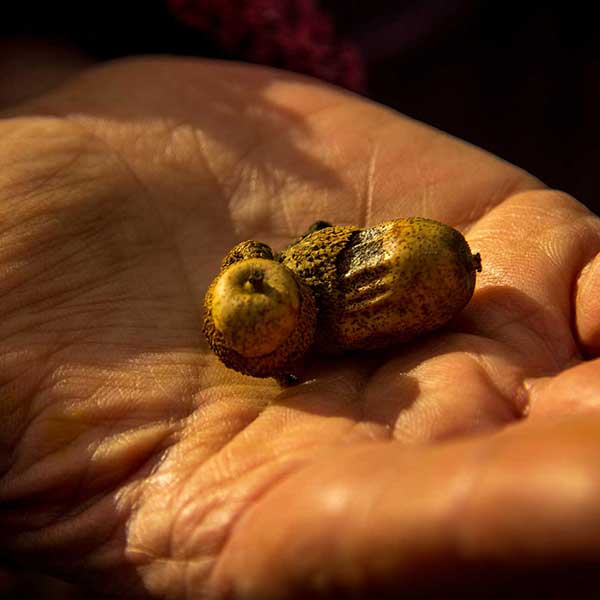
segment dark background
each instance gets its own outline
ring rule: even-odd
[[[598,22],[584,3],[490,2],[463,15],[463,19],[440,24],[436,40],[428,47],[416,47],[412,54],[392,56],[375,64],[370,76],[372,96],[381,102],[484,148],[529,171],[551,186],[567,191],[600,213],[600,197],[595,190],[599,156],[600,120],[598,114],[600,91],[600,39]]]
[[[600,131],[600,26],[592,11],[593,2],[492,2],[427,0],[412,2],[389,2],[385,0],[348,0],[345,4],[345,24],[363,44],[369,61],[369,95],[376,100],[488,150],[534,174],[550,186],[567,191],[600,213],[600,196],[596,192]],[[389,40],[402,38],[402,15],[407,31],[402,47],[394,46]],[[379,11],[379,19],[367,16]],[[404,16],[399,11],[399,5],[404,6]]]
[[[533,173],[549,185],[571,193],[599,213],[600,199],[596,193],[595,178],[599,153],[600,121],[597,108],[600,91],[600,41],[598,22],[593,13],[594,2],[533,2],[454,0],[321,0],[320,6],[334,17],[337,33],[355,43],[365,58],[368,86],[363,92],[373,99],[484,148]],[[183,25],[170,13],[162,0],[139,2],[109,1],[21,3],[0,24],[0,35],[27,32],[36,35],[57,35],[74,42],[91,55],[100,59],[140,53],[164,52],[236,59],[235,52],[224,52],[210,35]]]

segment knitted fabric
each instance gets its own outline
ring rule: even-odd
[[[167,5],[174,16],[188,27],[200,31],[232,58],[273,66],[305,74],[360,92],[365,90],[365,67],[359,51],[351,44],[338,37],[331,17],[317,7],[312,0],[167,0]]]

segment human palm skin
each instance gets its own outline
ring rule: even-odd
[[[582,595],[600,555],[600,372],[596,357],[600,344],[600,221],[580,204],[494,157],[376,105],[309,80],[258,68],[191,60],[136,59],[92,69],[54,91],[4,111],[0,127],[0,553],[6,564],[38,568],[126,598],[337,598],[489,592],[508,584],[513,591],[567,588]],[[315,361],[300,384],[289,388],[229,371],[211,354],[201,333],[202,298],[227,249],[243,239],[258,239],[280,249],[318,219],[363,226],[410,215],[434,218],[461,229],[484,263],[474,297],[465,311],[441,332],[387,351]]]

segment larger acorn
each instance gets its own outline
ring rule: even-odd
[[[480,254],[472,254],[468,244],[460,232],[438,221],[416,217],[385,222],[375,227],[362,230],[352,227],[332,227],[321,229],[306,236],[280,253],[279,260],[298,275],[313,291],[319,308],[318,333],[314,348],[317,352],[334,353],[359,349],[373,349],[404,341],[436,329],[445,324],[467,304],[474,292],[476,272],[481,270]]]
[[[444,325],[467,304],[474,291],[476,271],[482,270],[479,254],[473,254],[461,233],[437,221],[416,217],[385,222],[373,228],[361,229],[351,226],[332,226],[320,221],[304,236],[274,257],[269,246],[253,241],[240,243],[225,257],[221,272],[210,287],[205,300],[205,332],[212,348],[225,364],[241,372],[260,377],[269,376],[281,377],[299,372],[307,354],[332,354],[355,350],[368,350],[406,341]]]

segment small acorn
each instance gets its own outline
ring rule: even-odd
[[[405,341],[443,326],[469,302],[475,288],[475,273],[481,270],[480,254],[472,254],[466,241],[460,232],[437,221],[416,217],[386,222],[365,230],[352,226],[332,226],[322,220],[314,224],[305,235],[276,255],[264,244],[254,241],[243,242],[232,249],[223,261],[221,271],[206,293],[204,330],[212,349],[227,366],[243,373],[259,377],[275,377],[282,381],[299,372],[307,355],[340,353],[345,351],[374,349]]]
[[[266,257],[265,245],[257,242],[249,242],[235,247],[224,260],[222,270],[209,287],[205,299],[204,332],[213,350],[225,365],[240,372],[257,377],[284,377],[299,370],[304,356],[313,342],[316,320],[316,308],[312,293],[292,272],[279,262]]]

